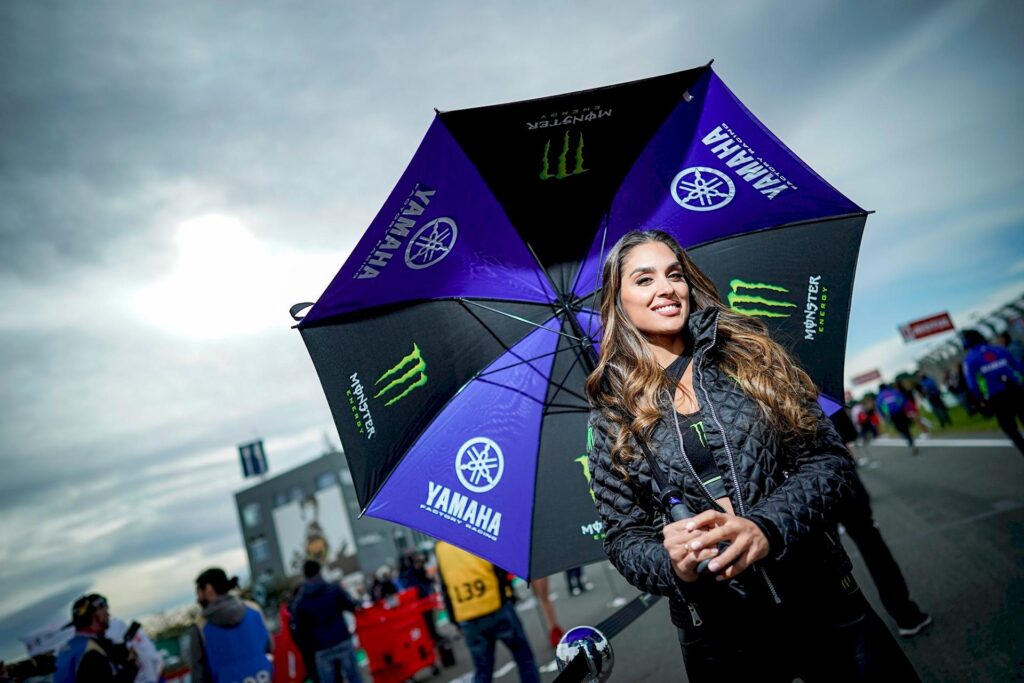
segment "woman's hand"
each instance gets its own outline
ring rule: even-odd
[[[708,571],[718,574],[717,580],[727,580],[735,577],[755,562],[767,556],[769,551],[769,542],[759,527],[748,519],[731,514],[708,510],[692,518],[678,522],[685,526],[685,531],[696,535],[687,542],[691,553],[703,559],[707,549],[714,548],[723,541],[731,545],[708,564]]]
[[[696,570],[699,563],[703,560],[713,558],[719,553],[715,545],[698,552],[694,552],[689,545],[697,538],[705,534],[704,529],[686,529],[691,520],[687,519],[666,525],[663,530],[664,541],[663,545],[669,556],[675,574],[683,581],[689,583],[695,582],[698,577]]]

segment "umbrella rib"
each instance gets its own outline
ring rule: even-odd
[[[504,384],[503,384],[482,378],[476,378],[476,380],[493,386],[511,391],[520,395],[534,402],[543,406],[544,402],[529,394],[520,389]]]
[[[520,365],[527,364],[565,351],[569,349],[562,349],[542,354],[528,359],[523,359],[518,356],[515,356],[521,360],[514,363],[490,370],[481,372],[474,376],[474,378],[480,378],[507,370]]]
[[[603,228],[599,260],[597,265],[598,269],[597,278],[597,285],[595,292],[600,290],[602,285],[601,280],[603,276],[604,250],[605,250],[608,224],[608,216],[606,214]],[[588,331],[593,330],[592,323],[595,306],[591,306],[588,318]]]
[[[539,329],[543,329],[554,334],[558,334],[564,336],[577,342],[581,342],[582,339],[558,330],[552,330],[542,325],[516,315],[508,313],[492,307],[487,306],[478,302],[460,297],[455,299],[461,303],[476,306],[484,309],[516,320]]]
[[[560,410],[549,410],[545,412],[545,416],[553,415],[566,414],[589,413],[591,408],[585,407],[563,405],[559,405]]]
[[[478,316],[472,311],[467,309],[467,313],[474,318],[503,349],[507,353],[518,359],[523,363],[529,365],[530,369],[547,383],[551,381],[543,372],[532,365],[530,360],[525,359],[514,351]],[[497,372],[513,366],[506,366],[492,372]],[[460,303],[474,303],[462,299]],[[481,375],[479,374],[470,379],[475,379]],[[549,331],[547,327],[537,326]],[[524,321],[529,323],[531,321]]]
[[[586,398],[567,388],[565,385],[570,375],[580,361],[580,357],[579,353],[576,353],[574,360],[562,378],[561,382],[551,382],[556,388],[556,390],[547,403],[551,404],[561,391],[565,391],[564,392],[586,402]]]

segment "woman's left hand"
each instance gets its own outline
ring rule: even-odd
[[[705,529],[705,533],[690,543],[691,550],[697,554],[703,548],[716,547],[718,543],[725,541],[731,545],[709,564],[708,569],[718,575],[717,580],[727,580],[736,576],[752,564],[768,555],[769,545],[767,538],[756,524],[748,519],[731,514],[708,510],[687,520],[687,530]]]

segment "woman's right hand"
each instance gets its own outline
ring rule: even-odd
[[[688,519],[667,524],[663,530],[664,541],[663,546],[668,554],[675,574],[683,581],[689,583],[695,582],[698,577],[696,570],[701,561],[713,558],[719,553],[716,547],[705,548],[696,553],[689,547],[692,541],[705,533],[704,529],[687,530]]]

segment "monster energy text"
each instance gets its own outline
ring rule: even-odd
[[[527,130],[534,130],[560,126],[585,123],[612,116],[612,109],[602,109],[597,106],[573,110],[569,112],[553,113],[534,122],[527,122]]]
[[[436,190],[430,189],[417,183],[404,202],[402,208],[389,224],[385,235],[371,250],[369,255],[353,277],[356,279],[364,279],[375,278],[389,264],[391,259],[401,246],[434,197]]]
[[[798,188],[759,155],[748,145],[726,124],[722,123],[702,138],[703,144],[709,147],[709,151],[725,162],[726,166],[736,175],[749,183],[770,201],[787,189],[794,190]]]
[[[365,434],[367,441],[375,435],[375,429],[366,394],[357,372],[350,375],[350,389],[346,392],[357,428],[361,434]]]
[[[804,339],[814,341],[816,333],[825,332],[825,319],[827,304],[827,288],[820,285],[821,276],[809,276],[804,325],[805,335]]]
[[[584,160],[583,154],[584,142],[582,131],[579,135],[575,146],[574,161],[574,168],[571,172],[567,170],[567,159],[570,149],[570,131],[565,131],[563,138],[563,143],[555,174],[550,173],[549,155],[551,144],[550,138],[544,145],[542,168],[539,176],[541,180],[554,179],[560,180],[570,176],[579,175],[590,169],[583,168]]]
[[[379,398],[390,392],[391,397],[384,405],[391,406],[404,398],[414,390],[427,384],[428,378],[425,371],[427,367],[418,346],[414,342],[412,352],[405,356],[394,366],[381,375],[373,385],[377,386],[391,377],[391,381],[378,390],[373,398]]]

